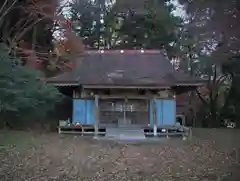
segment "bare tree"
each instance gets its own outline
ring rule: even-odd
[[[80,38],[73,33],[71,29],[71,23],[63,15],[62,11],[67,4],[59,4],[57,0],[48,0],[30,1],[26,2],[27,6],[19,3],[15,0],[10,3],[6,0],[0,8],[0,29],[2,29],[2,41],[9,45],[11,52],[18,55],[23,59],[26,60],[26,65],[28,66],[37,68],[36,64],[37,65],[41,65],[43,62],[47,62],[48,65],[64,71],[67,69],[71,68],[71,63],[84,51],[84,47],[82,42]],[[37,27],[41,24],[39,23],[43,23],[45,27],[42,27],[50,32],[54,32],[56,27],[63,33],[61,38],[64,40],[64,43],[67,48],[62,51],[59,50],[59,42],[53,39],[49,41],[54,42],[52,48],[48,49],[37,42],[36,38],[39,33]],[[13,13],[16,8],[24,14],[24,16],[18,17],[17,23],[10,29],[4,29],[3,25],[6,20],[11,17],[11,13]],[[31,37],[31,41],[26,40],[26,35]],[[31,32],[31,35],[28,33]]]

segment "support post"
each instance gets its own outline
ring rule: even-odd
[[[97,95],[95,95],[95,121],[96,119],[95,126],[95,136],[99,135],[98,134],[99,124],[99,96]]]
[[[167,127],[166,132],[167,134],[166,135],[167,140],[169,137],[169,129]]]
[[[76,97],[76,92],[77,91],[73,90],[73,95],[72,96],[74,100]]]
[[[74,123],[75,124],[76,123],[75,120],[76,122],[75,118],[76,120],[75,115],[75,107],[74,103],[75,95],[75,90],[73,90],[72,93],[72,125]]]
[[[156,100],[154,97],[153,102],[153,123],[154,121],[153,130],[154,136],[157,136],[157,111],[156,104]]]
[[[192,129],[193,128],[189,127],[189,140],[192,140]]]
[[[126,121],[126,112],[127,110],[126,109],[127,105],[126,107],[127,103],[127,100],[125,96],[124,100],[123,109],[123,123],[120,124],[127,124]]]
[[[59,125],[58,130],[58,134],[61,134],[61,129]]]

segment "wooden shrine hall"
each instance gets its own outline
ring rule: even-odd
[[[177,71],[173,67],[169,59],[159,50],[102,50],[100,51],[86,51],[84,55],[77,60],[77,64],[75,69],[52,78],[48,79],[48,83],[53,84],[61,88],[61,90],[66,89],[71,93],[73,107],[71,120],[67,123],[62,123],[60,127],[65,128],[67,127],[76,129],[77,126],[81,127],[81,130],[89,128],[93,130],[94,134],[98,134],[107,129],[124,130],[123,128],[140,128],[145,130],[144,133],[157,135],[163,129],[175,127],[179,126],[176,121],[176,103],[175,96],[193,89],[204,84],[202,80]]]

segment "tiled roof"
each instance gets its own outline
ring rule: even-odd
[[[152,50],[150,51],[143,51],[129,50],[127,51],[89,51],[78,61],[80,62],[76,69],[71,72],[65,73],[56,77],[53,77],[48,80],[49,83],[61,84],[62,83],[78,83],[82,85],[99,85],[140,86],[173,86],[183,84],[195,84],[199,83],[200,79],[195,78],[191,77],[186,74],[179,72],[175,71],[172,65],[168,59],[159,51]]]

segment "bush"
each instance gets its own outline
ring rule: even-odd
[[[11,124],[17,124],[17,120],[24,121],[25,117],[28,120],[38,120],[44,117],[48,111],[52,110],[56,102],[61,101],[63,96],[53,85],[46,84],[44,76],[40,71],[24,66],[22,66],[20,60],[16,58],[9,55],[7,47],[1,44],[0,49],[0,115],[3,120],[9,120],[6,122],[11,122]]]

